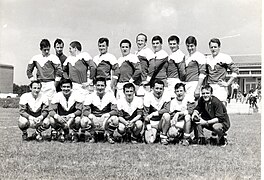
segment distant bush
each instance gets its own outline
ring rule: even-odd
[[[0,107],[5,108],[18,108],[19,106],[19,99],[21,98],[0,98]]]

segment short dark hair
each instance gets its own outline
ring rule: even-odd
[[[72,81],[69,79],[62,79],[60,82],[60,86],[62,86],[64,84],[69,83],[72,89],[73,86]]]
[[[127,39],[123,39],[120,43],[120,48],[123,42],[124,43],[128,43],[129,44],[129,48],[131,48],[131,46],[132,46],[130,41]]]
[[[137,41],[138,36],[142,35],[143,36],[145,37],[145,42],[147,42],[147,35],[143,33],[139,33],[136,38]]]
[[[64,47],[64,41],[63,43],[62,39],[57,38],[54,42],[54,48],[58,42],[58,44],[63,44]]]
[[[197,41],[195,37],[194,36],[191,36],[187,37],[187,38],[185,42],[186,46],[188,44],[195,44],[193,45],[197,46]]]
[[[179,87],[183,87],[184,91],[186,92],[185,84],[183,83],[177,83],[174,88],[175,90],[181,88]]]
[[[41,81],[39,80],[35,80],[31,81],[31,83],[29,85],[30,88],[32,88],[33,84],[36,83],[36,84],[40,84],[40,87],[42,87]]]
[[[209,45],[210,47],[210,43],[217,43],[219,47],[221,47],[221,43],[219,39],[217,38],[213,38],[209,41]]]
[[[162,44],[163,43],[162,38],[158,35],[157,35],[152,38],[152,42],[157,40]]]
[[[155,80],[154,83],[154,87],[155,85],[155,84],[159,84],[163,85],[164,88],[165,84],[162,80]]]
[[[213,89],[209,84],[207,84],[203,86],[202,85],[201,92],[203,89],[210,90],[211,94],[213,93]]]
[[[100,38],[99,37],[98,44],[100,44],[106,42],[106,45],[109,46],[109,39],[104,37]]]
[[[126,83],[123,87],[123,92],[125,92],[125,89],[128,89],[132,87],[135,92],[135,88],[134,84],[130,83]]]
[[[179,37],[175,35],[171,35],[168,39],[168,42],[176,40],[176,41],[178,45],[180,41]]]
[[[40,43],[40,47],[41,51],[43,48],[50,47],[50,43],[48,39],[42,39]]]
[[[106,87],[106,78],[102,77],[99,77],[95,79],[95,84],[98,84],[96,83],[100,81],[104,82],[104,83]]]
[[[74,41],[70,43],[70,46],[74,48],[77,48],[77,50],[81,51],[82,49],[81,43],[77,41]]]

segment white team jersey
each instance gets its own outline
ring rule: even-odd
[[[152,106],[153,107],[157,110],[160,110],[164,104],[165,103],[170,102],[171,98],[168,94],[164,93],[163,94],[161,98],[159,99],[154,96],[153,92],[150,92],[146,94],[144,98],[144,106],[148,107]]]
[[[56,55],[51,54],[46,57],[45,55],[45,58],[42,54],[38,54],[38,55],[33,56],[30,61],[29,64],[33,64],[34,62],[34,61],[38,63],[41,66],[39,67],[44,67],[45,64],[49,61],[50,61],[55,64],[61,64],[61,63],[59,59]]]
[[[179,63],[182,62],[183,59],[185,55],[179,48],[177,51],[172,53],[169,57],[169,60],[173,60],[175,63]]]
[[[110,92],[107,91],[101,100],[99,96],[98,96],[96,92],[93,92],[93,93],[86,96],[84,103],[84,105],[92,105],[96,107],[100,110],[103,110],[109,103],[113,104],[117,104],[116,99],[113,94],[114,93]]]
[[[55,94],[51,102],[51,104],[60,104],[61,107],[66,111],[68,111],[73,108],[76,102],[81,103],[83,102],[82,98],[83,98],[80,94],[74,91],[73,90],[68,100],[67,102],[67,99],[65,97],[62,92],[59,92]]]
[[[121,66],[123,62],[128,61],[129,61],[135,64],[140,62],[138,58],[135,54],[131,54],[131,53],[126,56],[122,57],[121,56],[118,60],[119,68]]]
[[[118,63],[118,62],[115,56],[109,53],[105,53],[107,54],[100,55],[96,55],[93,59],[94,63],[98,66],[101,62],[102,60],[107,61],[112,65],[114,65]]]
[[[141,56],[146,58],[148,60],[155,58],[155,56],[153,52],[150,48],[145,47],[139,51],[137,51],[134,53],[138,56]]]
[[[173,98],[175,99],[171,100],[170,105],[170,112],[178,111],[183,112],[185,111],[186,113],[187,109],[187,98],[185,98],[181,101],[178,101],[177,98]]]
[[[197,51],[190,56],[189,53],[186,57],[186,59],[185,63],[186,61],[186,66],[188,66],[188,64],[192,61],[197,61],[199,65],[200,64],[206,64],[206,59],[204,55],[204,54],[201,53]]]
[[[92,57],[86,52],[82,52],[76,56],[71,56],[67,57],[66,61],[63,63],[63,66],[66,66],[68,62],[69,63],[70,63],[73,67],[77,61],[82,59],[86,61],[92,60]]]
[[[128,103],[126,99],[125,98],[125,97],[122,98],[117,101],[117,106],[118,110],[122,110],[126,112],[131,116],[137,109],[143,109],[143,103],[142,99],[136,96],[135,96],[132,102],[130,103]]]
[[[28,110],[34,113],[35,113],[41,110],[43,104],[45,104],[47,106],[49,105],[48,98],[44,94],[40,93],[39,94],[37,98],[36,99],[33,97],[31,92],[27,92],[29,93],[25,93],[21,96],[19,104],[22,105],[28,105]]]

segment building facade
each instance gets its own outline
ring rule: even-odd
[[[13,85],[14,71],[14,67],[10,65],[0,64],[0,93],[13,93]]]

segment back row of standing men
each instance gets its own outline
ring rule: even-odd
[[[86,52],[82,52],[82,47],[79,41],[75,41],[71,42],[69,48],[70,56],[66,57],[63,53],[64,42],[58,38],[54,43],[57,56],[50,54],[50,44],[47,39],[43,39],[40,44],[41,54],[32,57],[27,68],[27,75],[30,80],[34,79],[32,72],[36,66],[37,70],[37,79],[42,82],[42,91],[46,93],[50,100],[55,92],[55,87],[59,87],[59,82],[61,78],[71,79],[73,83],[73,90],[77,90],[84,95],[88,92],[86,88],[90,86],[96,78],[102,77],[106,79],[107,85],[107,91],[115,92],[118,99],[122,94],[123,85],[128,82],[132,82],[136,85],[137,95],[142,96],[152,87],[155,80],[160,80],[164,82],[166,91],[170,93],[171,97],[175,97],[174,90],[175,83],[181,82],[185,82],[188,100],[192,102],[200,96],[201,87],[203,83],[210,84],[213,88],[214,95],[224,103],[227,98],[227,88],[238,74],[238,69],[229,55],[220,52],[221,43],[219,39],[214,38],[209,41],[209,47],[212,54],[206,57],[201,53],[196,50],[197,45],[197,41],[195,37],[189,36],[185,42],[188,52],[186,56],[179,48],[179,38],[173,35],[168,38],[168,43],[172,53],[169,55],[162,49],[163,41],[160,36],[153,36],[152,41],[153,51],[146,46],[147,42],[147,36],[141,32],[136,38],[136,42],[138,49],[133,55],[130,51],[131,47],[131,42],[125,39],[120,42],[120,47],[122,55],[117,61],[115,56],[108,52],[109,42],[108,38],[100,38],[98,41],[99,54],[93,58]],[[231,78],[226,82],[227,69],[232,71]]]

